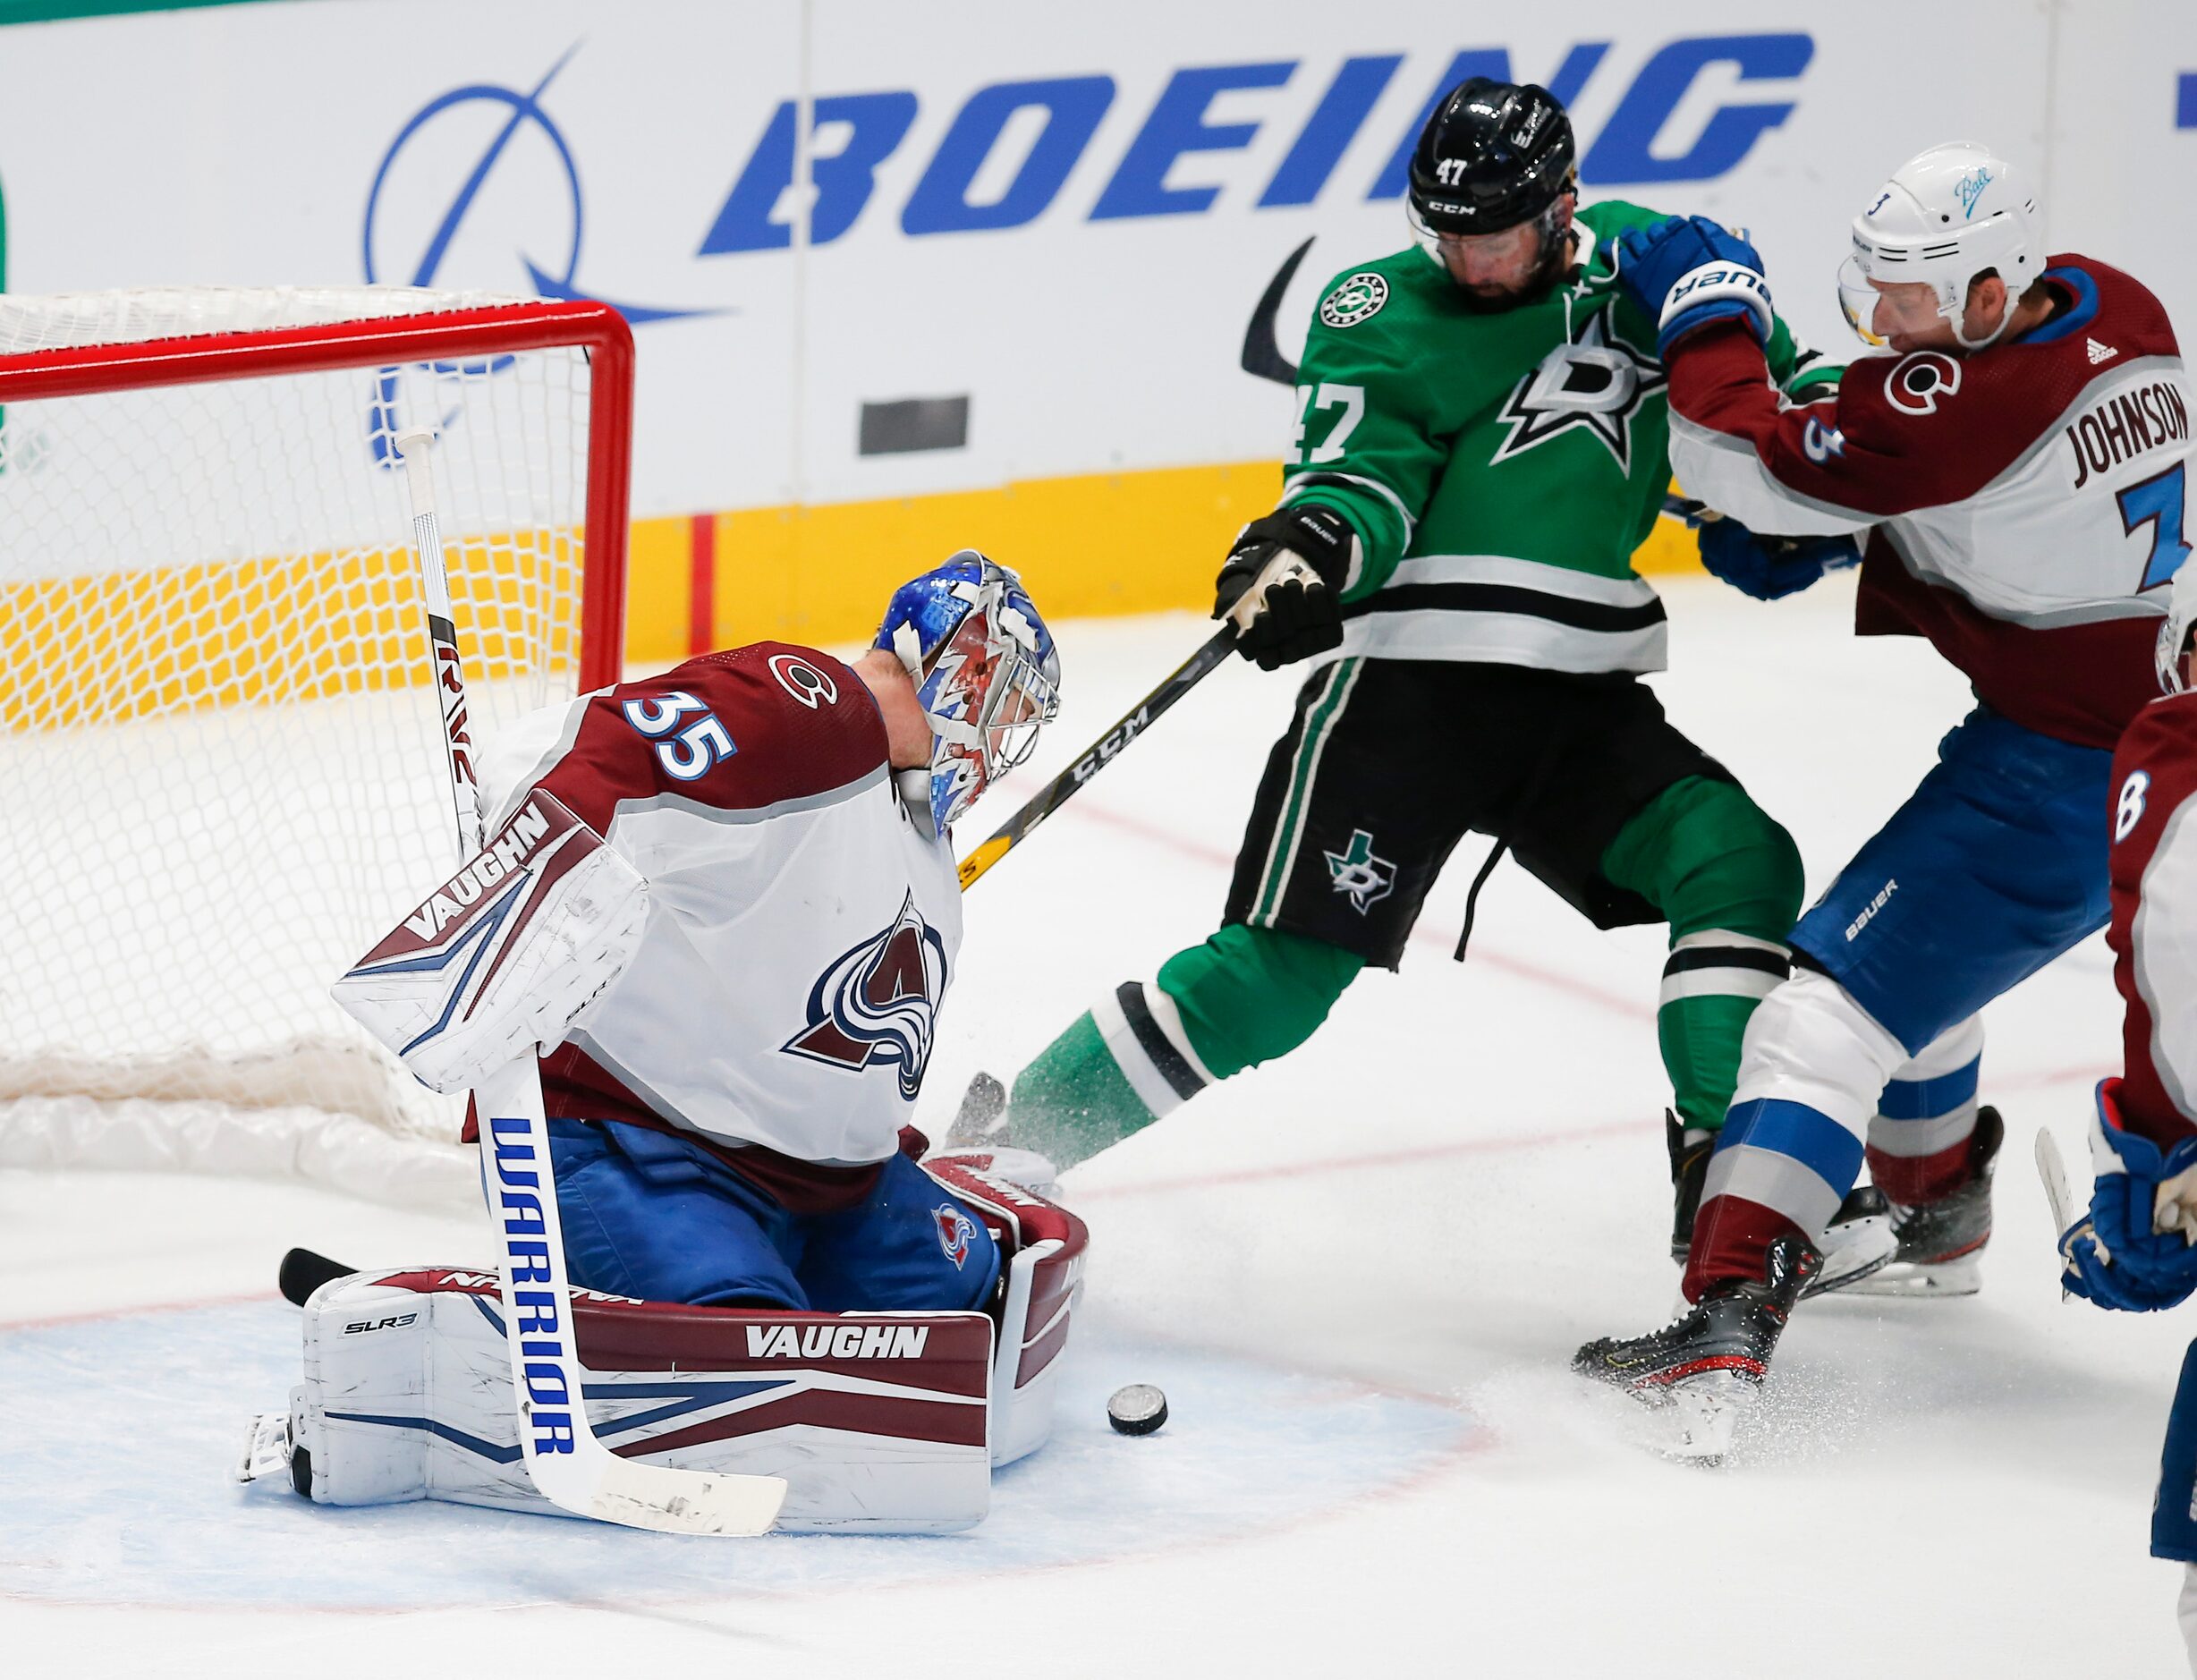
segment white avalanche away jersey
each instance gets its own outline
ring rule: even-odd
[[[495,827],[532,786],[547,790],[597,831],[648,880],[652,903],[640,951],[540,1068],[550,1116],[617,1121],[694,1134],[797,1211],[862,1192],[899,1144],[935,1041],[936,1018],[962,938],[960,894],[951,844],[899,796],[889,765],[886,729],[872,696],[850,667],[812,649],[766,642],[700,657],[649,680],[619,684],[524,717],[495,743],[482,771]]]
[[[1669,367],[1673,467],[1688,491],[1759,531],[1869,530],[1857,601],[1857,632],[1925,635],[1971,679],[1981,700],[2021,725],[2062,741],[2110,751],[2136,711],[2157,693],[2151,647],[2172,576],[2190,550],[2184,523],[2192,398],[2174,332],[2159,301],[2130,276],[2082,257],[2055,256],[2041,278],[2055,296],[2055,315],[2018,340],[1969,357],[1932,351],[1868,356],[1849,366],[1834,395],[1803,404],[1783,402],[1750,335],[1736,327],[1711,328],[1677,347]]]

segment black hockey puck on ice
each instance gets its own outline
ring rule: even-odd
[[[1167,1420],[1168,1413],[1166,1397],[1160,1389],[1150,1385],[1134,1384],[1115,1390],[1107,1403],[1108,1421],[1116,1432],[1132,1436],[1148,1435],[1158,1430]]]

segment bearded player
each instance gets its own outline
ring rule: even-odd
[[[1410,168],[1409,206],[1423,242],[1336,276],[1310,326],[1281,505],[1245,527],[1218,573],[1215,616],[1228,615],[1285,550],[1317,576],[1265,587],[1241,647],[1266,670],[1342,649],[1303,683],[1292,727],[1269,755],[1218,931],[1102,998],[1022,1072],[1008,1094],[980,1075],[949,1136],[957,1144],[1027,1149],[1066,1167],[1135,1133],[1217,1081],[1286,1054],[1309,1039],[1361,968],[1396,966],[1428,890],[1464,833],[1487,834],[1597,927],[1666,922],[1671,936],[1657,1021],[1673,1096],[1674,1252],[1684,1252],[1710,1143],[1728,1105],[1743,1030],[1759,998],[1787,972],[1785,938],[1801,901],[1798,851],[1724,768],[1671,725],[1641,675],[1665,666],[1665,608],[1630,560],[1658,516],[1667,486],[1666,394],[1654,320],[1624,295],[1597,243],[1661,218],[1628,203],[1579,206],[1573,132],[1563,107],[1542,89],[1472,78],[1443,98],[1420,136]],[[1829,377],[1780,324],[1767,337],[1770,386],[1801,395]],[[1855,1206],[1855,1268],[1889,1257],[1882,1219]],[[1733,522],[1712,539],[1738,549],[1754,540]]]
[[[1856,219],[1841,293],[1857,331],[1887,349],[1850,367],[1835,396],[1788,405],[1767,382],[1777,343],[1760,257],[1743,241],[1700,219],[1629,233],[1621,242],[1623,284],[1658,318],[1671,384],[1674,465],[1691,491],[1744,521],[1804,531],[1866,533],[1856,631],[1925,636],[1972,681],[1979,704],[1940,743],[1938,764],[1793,931],[1794,970],[1750,1022],[1735,1100],[1711,1161],[1682,1286],[1690,1308],[1665,1330],[1580,1349],[1577,1369],[1650,1398],[1683,1397],[1711,1408],[1702,1448],[1712,1452],[1760,1380],[1788,1311],[1818,1264],[1821,1232],[1866,1160],[1893,1204],[1903,1251],[1918,1269],[1967,1267],[1989,1230],[1989,1176],[1999,1139],[1994,1116],[1976,1108],[1981,1006],[2107,922],[2108,861],[2099,823],[2110,801],[2112,748],[2155,691],[2152,645],[2168,581],[2183,560],[2190,392],[2166,312],[2139,282],[2096,260],[2044,252],[2039,208],[2020,169],[1979,146],[1936,147],[1901,167]]]

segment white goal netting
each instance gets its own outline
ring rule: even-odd
[[[456,844],[395,434],[416,424],[437,429],[433,457],[476,744],[522,711],[574,693],[581,668],[591,362],[581,346],[473,354],[460,337],[433,361],[391,361],[370,332],[344,331],[344,365],[308,371],[267,371],[312,329],[524,307],[511,300],[387,288],[182,290],[0,300],[0,1164],[57,1162],[305,1174],[375,1195],[441,1194],[462,1181],[456,1103],[422,1089],[360,1033],[327,997],[329,981],[455,863]],[[17,397],[45,351],[116,361],[112,387],[83,395]]]

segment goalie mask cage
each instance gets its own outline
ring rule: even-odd
[[[455,1141],[461,1103],[423,1089],[332,1004],[328,984],[454,866],[457,844],[396,435],[415,425],[436,430],[433,455],[476,749],[517,714],[617,680],[622,644],[632,383],[631,333],[608,306],[373,286],[352,289],[185,289],[0,300],[0,1161],[302,1174],[398,1201],[471,1179]]]

